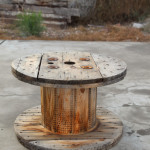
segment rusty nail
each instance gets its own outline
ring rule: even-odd
[[[47,61],[57,61],[59,59],[55,57],[51,57],[47,59],[49,60]]]
[[[58,69],[59,67],[60,66],[51,65],[49,66],[48,67],[48,68],[53,69]]]
[[[93,69],[93,67],[91,66],[81,66],[82,69]]]
[[[81,61],[90,61],[90,58],[80,58]]]

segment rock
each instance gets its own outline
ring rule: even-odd
[[[133,27],[136,28],[140,29],[143,28],[144,28],[145,24],[137,23],[133,23]]]
[[[150,22],[149,23],[145,23],[147,24],[144,26],[144,31],[148,33],[150,33]]]
[[[92,14],[96,5],[96,0],[67,0],[68,2],[68,7],[71,8],[75,8],[79,9],[80,15],[80,19],[82,20],[90,17]]]

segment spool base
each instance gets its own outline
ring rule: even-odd
[[[25,111],[17,117],[15,122],[14,125],[15,131],[19,141],[27,148],[31,150],[88,150],[105,150],[110,148],[114,146],[119,140],[122,134],[123,127],[122,123],[118,117],[114,114],[108,110],[100,107],[97,108],[97,118],[100,123],[99,125],[94,131],[90,132],[80,135],[59,135],[53,134],[48,130],[41,125],[41,106],[37,106],[32,108]]]

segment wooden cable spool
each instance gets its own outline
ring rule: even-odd
[[[76,136],[76,137],[90,133],[93,138],[95,131],[100,128],[102,121],[96,113],[97,95],[97,87],[115,83],[121,80],[125,77],[127,68],[126,64],[122,61],[116,58],[83,52],[51,52],[49,53],[40,54],[29,56],[23,57],[14,61],[12,64],[12,74],[20,80],[32,84],[37,85],[41,87],[41,108],[40,127],[36,127],[36,134],[41,129],[41,125],[45,130],[41,132],[49,131],[47,132],[51,134],[44,140],[48,140],[52,135],[56,135],[61,139],[65,140],[65,136]],[[122,133],[122,124],[120,129],[116,137],[113,139],[118,140]],[[23,139],[24,142],[24,137],[22,137],[22,134],[18,134],[18,129],[15,125],[19,139]],[[114,119],[111,116],[107,119]],[[98,146],[97,149],[103,149]],[[98,135],[97,139],[101,138]],[[23,124],[20,126],[24,128]],[[26,142],[30,145],[32,143]],[[93,143],[93,140],[89,141]],[[40,147],[38,145],[36,148]],[[53,141],[49,141],[50,143]],[[111,143],[115,143],[115,141]]]

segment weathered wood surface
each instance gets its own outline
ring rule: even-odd
[[[90,54],[91,53],[81,52],[64,52],[62,53],[52,52],[48,54],[44,54],[42,60],[41,64],[38,78],[39,80],[40,81],[48,83],[54,83],[66,84],[64,83],[71,84],[93,83],[97,81],[102,81],[102,78],[99,72],[99,70],[95,64]],[[49,69],[48,66],[52,66],[49,64],[47,63],[47,59],[50,57],[57,57],[58,59],[58,61],[53,61],[51,62],[55,64],[52,64],[53,67],[53,65],[60,67],[57,69]],[[91,66],[94,68],[90,69],[82,69],[81,66]],[[80,57],[81,59],[82,57],[86,58],[90,58],[90,61],[80,61]],[[71,62],[76,63],[72,65],[66,64],[65,64],[65,62]]]
[[[114,79],[118,77],[120,77],[126,73],[126,71],[127,67],[125,62],[117,58],[114,58],[109,56],[105,56],[94,54],[92,54],[93,58],[94,58],[95,62],[96,63],[98,68],[99,68],[104,81],[106,80],[107,81],[112,80],[114,77]]]
[[[124,61],[122,61],[116,58],[87,53],[87,52],[52,52],[48,53],[45,53],[38,58],[35,62],[30,62],[31,66],[21,63],[19,65],[23,69],[21,70],[16,69],[16,66],[18,66],[18,64],[14,61],[15,65],[13,63],[12,68],[13,72],[16,77],[25,82],[46,87],[67,87],[66,85],[70,86],[82,87],[86,87],[87,84],[88,86],[89,87],[95,85],[95,87],[101,86],[114,83],[119,81],[123,79],[125,77],[126,73],[127,67]],[[52,58],[55,57],[59,60],[55,61],[49,61],[48,63],[48,58]],[[26,62],[31,61],[25,57],[24,56],[21,60]],[[88,58],[91,60],[87,61],[81,61],[80,58]],[[32,67],[30,66],[34,67],[32,71],[27,72],[24,70],[27,70],[31,68]],[[85,67],[93,67],[90,69],[82,69]],[[34,73],[34,78],[33,75],[33,70],[37,70]],[[38,69],[35,64],[39,64],[39,65]],[[56,69],[52,68],[56,66]],[[32,56],[29,57],[32,58]],[[35,57],[34,55],[33,58]],[[24,78],[21,77],[23,76]]]
[[[41,62],[42,54],[38,54],[36,55],[28,56],[20,58],[21,59],[15,59],[17,60],[13,61],[12,66],[12,72],[15,76],[21,80],[27,81],[28,80],[33,81],[31,82],[36,81],[37,81],[37,76],[39,72],[40,62]]]
[[[41,103],[42,121],[42,125],[53,133],[64,135],[79,134],[93,130],[97,125],[96,118],[96,113],[97,93],[97,88],[89,88],[83,89],[85,88],[79,89],[67,89],[51,88],[41,87]]]
[[[103,150],[108,149],[114,146],[119,140],[122,134],[123,127],[122,123],[118,117],[111,112],[101,107],[97,108],[97,118],[99,122],[99,125],[94,131],[79,135],[57,135],[52,133],[41,125],[41,115],[40,106],[38,106],[27,110],[18,116],[14,124],[15,131],[18,138],[22,144],[31,150],[36,150],[41,149],[39,150],[64,149],[85,150],[90,149],[88,150],[93,150],[93,148],[96,150]]]

